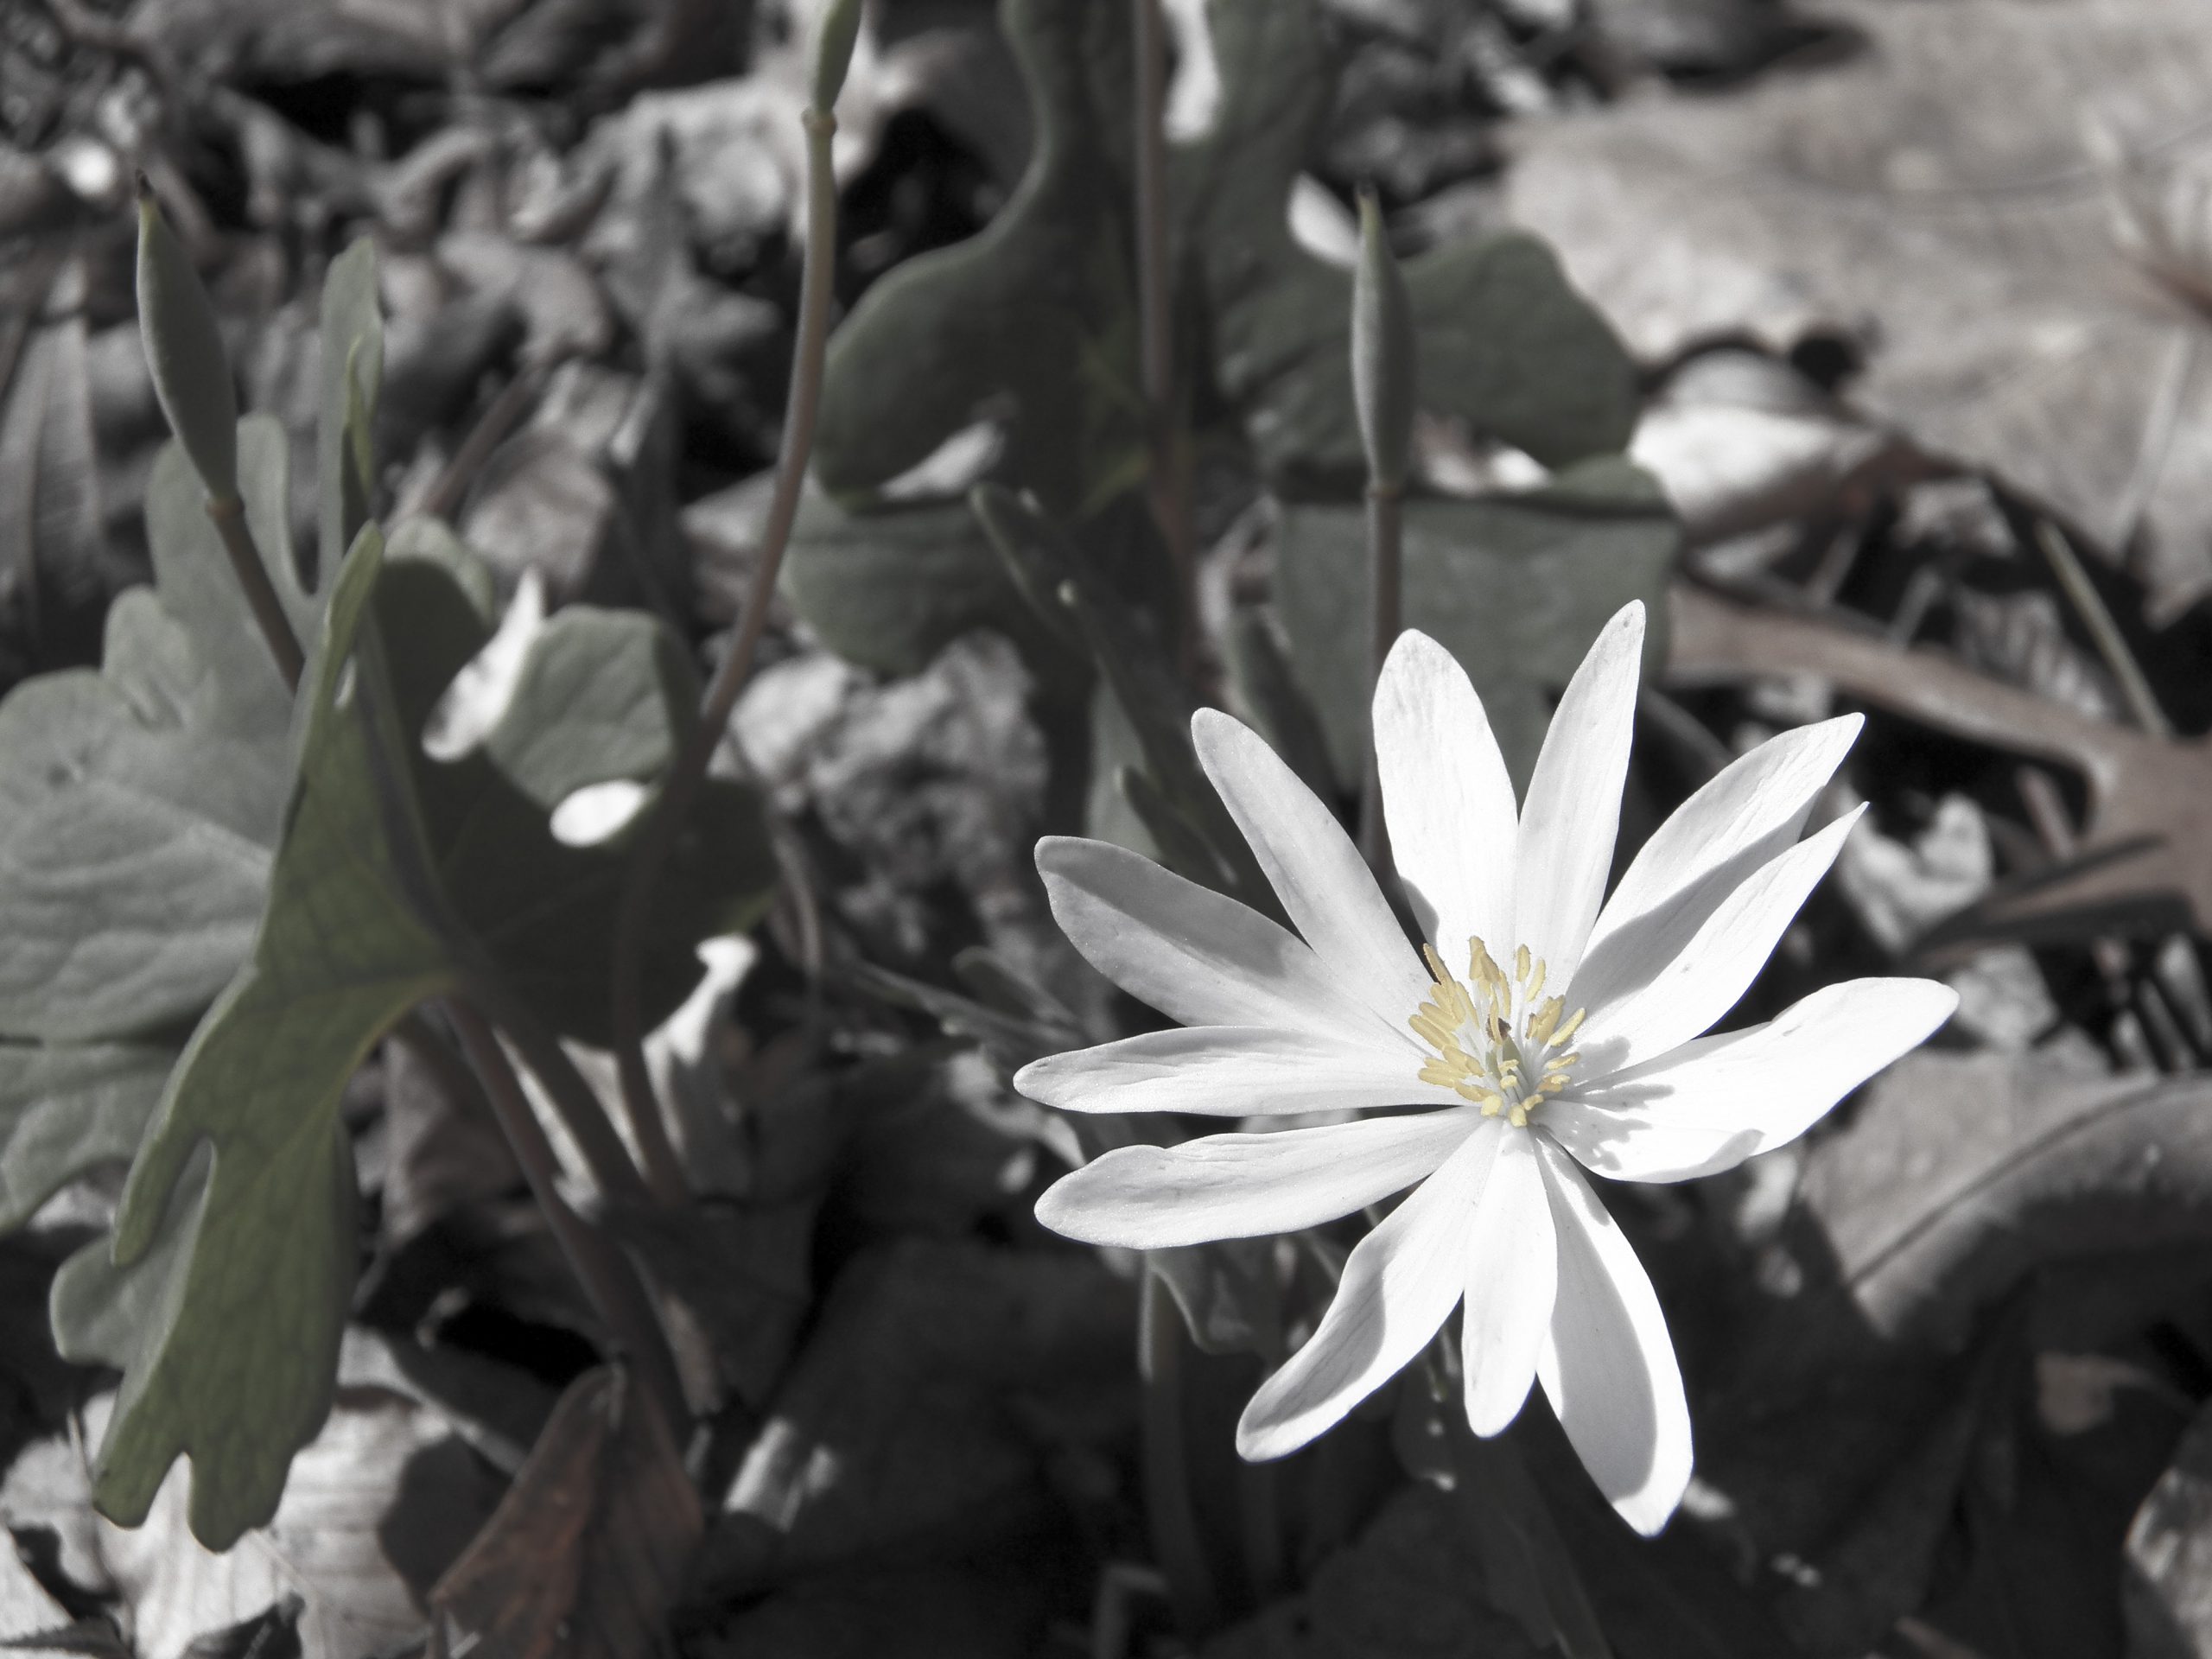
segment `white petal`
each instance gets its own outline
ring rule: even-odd
[[[1587,1058],[1582,1071],[1593,1086],[1618,1071],[1669,1052],[1700,1033],[1726,1014],[1751,983],[1810,893],[1828,869],[1860,814],[1862,806],[1772,859],[1719,905],[1686,945],[1661,965],[1631,962],[1623,973],[1630,988],[1617,999],[1588,1001],[1588,1019],[1576,1046]],[[1578,983],[1573,995],[1582,999],[1585,987]]]
[[[1630,965],[1662,963],[1675,957],[1726,897],[1763,865],[1795,842],[1817,794],[1831,778],[1864,723],[1855,714],[1783,732],[1731,764],[1676,810],[1641,849],[1599,914],[1573,987],[1573,1001],[1588,1006],[1616,1000],[1630,988],[1623,973]]]
[[[1444,646],[1421,632],[1408,631],[1396,640],[1378,678],[1373,702],[1373,728],[1393,860],[1427,937],[1451,961],[1465,952],[1470,937],[1481,937],[1494,951],[1510,948],[1517,813],[1512,785],[1483,707],[1465,671]]]
[[[1558,1236],[1559,1287],[1548,1339],[1539,1357],[1538,1375],[1554,1409],[1589,1474],[1627,1522],[1646,1535],[1656,1533],[1672,1516],[1693,1468],[1690,1423],[1678,1364],[1656,1294],[1634,1250],[1570,1158],[1539,1138]]]
[[[1466,1260],[1463,1346],[1465,1408],[1472,1431],[1484,1436],[1498,1433],[1515,1419],[1525,1401],[1554,1311],[1559,1268],[1554,1224],[1534,1136],[1522,1130],[1504,1133],[1489,1180],[1475,1208]]]
[[[1090,1243],[1147,1249],[1295,1230],[1330,1221],[1405,1189],[1433,1173],[1481,1120],[1471,1107],[1274,1133],[1211,1135],[1170,1147],[1133,1146],[1116,1149],[1058,1180],[1039,1198],[1035,1213],[1046,1227]]]
[[[1236,1116],[1411,1105],[1440,1106],[1463,1103],[1455,1092],[1418,1078],[1418,1059],[1411,1052],[1354,1046],[1330,1033],[1287,1032],[1254,1027],[1200,1027],[1160,1031],[1041,1058],[1021,1068],[1014,1080],[1023,1094],[1046,1105],[1083,1112],[1173,1112]]]
[[[1192,733],[1198,757],[1293,921],[1326,967],[1333,982],[1395,1027],[1401,1028],[1428,993],[1430,980],[1353,843],[1332,814],[1255,734],[1218,710],[1201,709],[1193,716]]]
[[[1255,1392],[1236,1427],[1236,1449],[1248,1461],[1272,1459],[1294,1452],[1339,1421],[1352,1407],[1417,1356],[1447,1318],[1462,1294],[1466,1234],[1473,1205],[1486,1179],[1505,1130],[1501,1119],[1485,1119],[1438,1169],[1352,1250],[1337,1293],[1315,1334]]]
[[[1643,1181],[1675,1181],[1716,1173],[1798,1137],[1852,1090],[1921,1042],[1949,1017],[1959,999],[1951,987],[1927,980],[1885,977],[1847,982],[1812,993],[1764,1025],[1694,1042],[1543,1109],[1541,1126],[1586,1166],[1607,1177]]]
[[[1631,738],[1644,630],[1643,607],[1633,601],[1608,621],[1566,689],[1546,735],[1523,805],[1517,840],[1516,926],[1510,944],[1522,944],[1548,964],[1548,982],[1560,987],[1570,982],[1592,930],[1610,870]]]
[[[1035,855],[1056,919],[1081,955],[1116,985],[1184,1025],[1268,1026],[1292,1030],[1326,1029],[1368,1041],[1377,1038],[1376,1016],[1338,990],[1311,947],[1273,921],[1237,901],[1192,883],[1133,853],[1106,842],[1069,837],[1046,837],[1039,842]],[[1389,1026],[1390,1036],[1415,1049],[1402,1018]]]

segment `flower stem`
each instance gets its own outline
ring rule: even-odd
[[[604,1195],[611,1201],[645,1205],[658,1198],[641,1175],[594,1090],[537,1015],[492,972],[480,966],[470,975],[470,995],[503,1033],[514,1041],[531,1072],[538,1079]]]
[[[246,521],[243,500],[235,493],[221,498],[209,497],[205,508],[218,531],[236,578],[288,690],[296,691],[304,667],[304,655]]]
[[[672,766],[630,860],[617,918],[611,974],[613,1040],[625,1111],[644,1159],[649,1185],[663,1203],[682,1203],[689,1189],[664,1122],[645,1058],[641,979],[645,934],[654,893],[737,701],[761,637],[803,490],[821,391],[834,276],[837,200],[831,153],[836,122],[831,109],[811,105],[803,114],[807,148],[807,215],[798,339],[774,486],[753,576],[739,628],[705,696],[699,721]]]
[[[1370,544],[1370,690],[1379,675],[1402,627],[1402,498],[1398,486],[1371,482],[1366,496],[1368,536]],[[1376,747],[1370,733],[1366,750],[1360,823],[1360,846],[1370,866],[1379,872],[1389,868],[1389,853]]]
[[[1220,1618],[1220,1598],[1206,1555],[1190,1485],[1181,1316],[1160,1275],[1147,1266],[1141,1274],[1139,1341],[1141,1389],[1142,1467],[1147,1521],[1154,1550],[1169,1586],[1170,1599],[1185,1635],[1194,1639],[1217,1627]]]
[[[1173,296],[1171,278],[1164,113],[1167,58],[1159,0],[1131,0],[1135,60],[1134,196],[1142,377],[1150,455],[1148,493],[1152,512],[1171,558],[1176,583],[1178,613],[1175,629],[1179,664],[1187,682],[1195,670],[1198,633],[1195,537],[1192,522],[1190,456],[1176,416]]]
[[[456,997],[447,1004],[449,1017],[529,1185],[532,1196],[597,1316],[636,1370],[647,1394],[678,1438],[690,1418],[675,1360],[633,1265],[607,1236],[574,1210],[559,1192],[557,1159],[523,1092],[512,1065],[484,1016],[468,1001]]]

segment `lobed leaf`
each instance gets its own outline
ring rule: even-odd
[[[193,1035],[134,1167],[118,1217],[112,1264],[71,1262],[56,1293],[56,1319],[73,1351],[112,1355],[126,1370],[118,1408],[99,1457],[95,1490],[104,1511],[127,1524],[143,1516],[176,1456],[193,1458],[192,1527],[218,1549],[273,1513],[292,1452],[313,1438],[328,1407],[339,1341],[357,1269],[353,1171],[338,1109],[346,1081],[370,1048],[409,1008],[494,966],[568,1031],[596,1029],[622,861],[620,849],[564,847],[551,836],[549,810],[568,790],[665,767],[696,696],[680,652],[652,618],[573,609],[538,636],[509,707],[479,749],[448,763],[423,754],[420,726],[453,677],[490,637],[482,588],[454,545],[417,535],[415,556],[389,557],[372,525],[340,568],[304,682],[293,793],[251,956]],[[711,786],[649,931],[648,1014],[666,1014],[697,980],[697,939],[747,923],[765,901],[772,863],[751,796],[726,783]],[[205,1201],[188,1199],[195,1151],[211,1146]]]
[[[1541,489],[1472,500],[1410,500],[1404,509],[1404,625],[1427,632],[1452,651],[1471,674],[1516,783],[1525,783],[1550,718],[1543,689],[1564,686],[1605,621],[1631,598],[1642,598],[1652,620],[1646,642],[1647,664],[1664,659],[1663,597],[1680,542],[1679,526],[1654,481],[1625,462],[1609,456],[1565,471]],[[1277,546],[1276,602],[1289,639],[1293,669],[1319,710],[1338,779],[1356,779],[1366,741],[1368,707],[1366,528],[1359,507],[1317,505],[1284,507]]]
[[[124,593],[109,610],[102,671],[70,670],[24,681],[0,702],[0,1034],[54,1042],[136,1037],[196,1016],[232,976],[252,936],[283,809],[289,700],[232,578],[199,480],[174,443],[159,455],[148,486],[146,518],[155,586]],[[283,429],[264,416],[239,423],[237,466],[248,521],[282,593],[301,605],[286,526],[287,457]]]

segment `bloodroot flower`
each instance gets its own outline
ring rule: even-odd
[[[1473,686],[1446,650],[1417,632],[1400,638],[1376,687],[1373,724],[1395,865],[1427,942],[1416,951],[1332,812],[1245,726],[1210,709],[1193,720],[1196,751],[1299,933],[1111,844],[1051,837],[1037,849],[1056,918],[1079,950],[1109,979],[1184,1026],[1038,1060],[1016,1078],[1027,1095],[1067,1110],[1249,1116],[1362,1113],[1346,1122],[1116,1149],[1056,1183],[1037,1205],[1046,1225],[1088,1243],[1147,1249],[1311,1228],[1413,1189],[1353,1250],[1319,1327],[1253,1397],[1236,1430],[1243,1457],[1271,1459],[1304,1446],[1421,1352],[1463,1300],[1465,1407],[1476,1433],[1501,1432],[1538,1379],[1587,1471],[1630,1525],[1656,1533],[1675,1509],[1692,1468],[1690,1425],[1677,1361],[1649,1279],[1584,1173],[1661,1183],[1713,1173],[1798,1136],[1849,1090],[1929,1035],[1956,1004],[1950,988],[1923,979],[1866,978],[1824,988],[1760,1027],[1703,1036],[1741,997],[1851,830],[1855,813],[1797,841],[1810,807],[1858,732],[1856,715],[1783,733],[1724,770],[1652,835],[1603,906],[1630,745],[1644,616],[1633,603],[1608,623],[1562,696],[1521,809]]]

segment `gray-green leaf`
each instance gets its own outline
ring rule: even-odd
[[[1610,456],[1564,471],[1539,490],[1472,500],[1409,501],[1404,510],[1404,626],[1430,633],[1453,652],[1472,677],[1515,779],[1524,785],[1550,717],[1545,690],[1563,687],[1605,621],[1631,598],[1643,600],[1649,618],[1646,664],[1662,662],[1666,646],[1664,593],[1679,544],[1679,526],[1655,483],[1627,463]],[[1300,682],[1320,713],[1338,778],[1356,778],[1366,741],[1370,671],[1366,655],[1366,533],[1362,509],[1351,505],[1286,505],[1279,531],[1275,595]]]

